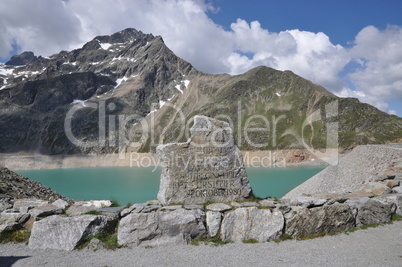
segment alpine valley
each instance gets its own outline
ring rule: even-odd
[[[345,148],[353,145],[390,142],[402,136],[402,118],[382,112],[370,105],[361,103],[355,98],[339,98],[322,87],[289,71],[280,71],[266,67],[258,67],[240,75],[213,75],[200,72],[189,63],[178,57],[165,45],[161,37],[148,34],[130,28],[108,36],[98,36],[78,50],[60,52],[49,57],[36,56],[30,51],[12,57],[10,61],[0,67],[0,153],[82,154],[99,154],[116,152],[122,144],[125,150],[144,152],[153,151],[156,145],[162,143],[186,141],[188,137],[184,125],[191,126],[192,117],[199,114],[228,121],[233,125],[235,138],[241,150],[289,149],[303,147],[302,140],[314,148],[327,147],[327,125],[337,125],[339,135],[339,146]],[[70,117],[72,136],[83,144],[78,146],[69,140],[66,134],[66,119]],[[337,111],[328,116],[328,109],[333,105]]]

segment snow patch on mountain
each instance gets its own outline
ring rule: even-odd
[[[181,87],[183,84],[186,89],[187,89],[190,82],[189,80],[183,80],[185,81],[181,81],[180,84],[176,85],[175,88],[182,94],[183,94],[183,90],[181,90]]]
[[[81,100],[75,99],[71,104],[71,105],[80,104],[84,107],[86,107],[85,102],[89,101],[87,100]]]
[[[124,76],[125,77],[116,80],[117,85],[113,88],[115,88],[119,87],[123,81],[124,81],[124,82],[128,80],[128,78]]]
[[[105,50],[108,50],[112,45],[113,44],[107,43],[100,43],[101,48]]]

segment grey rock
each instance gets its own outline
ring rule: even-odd
[[[206,223],[208,231],[210,237],[212,237],[216,236],[219,230],[222,219],[222,215],[221,212],[217,211],[207,211],[206,214]]]
[[[325,206],[308,209],[309,208],[300,207],[297,209],[293,209],[290,213],[286,215],[286,226],[285,233],[291,236],[306,235],[321,233],[332,233],[341,232],[353,228],[355,224],[354,216],[350,207],[346,204],[335,204],[330,206]]]
[[[271,199],[264,199],[259,202],[260,206],[265,207],[272,207],[272,208],[276,207],[277,203],[275,200]]]
[[[402,194],[390,194],[392,195],[381,196],[379,199],[385,202],[395,204],[396,207],[395,212],[398,215],[402,216]]]
[[[396,187],[395,186],[392,190],[392,192],[400,194],[402,194],[402,187],[400,186]]]
[[[297,205],[308,208],[321,206],[325,204],[328,201],[325,199],[320,199],[312,197],[305,196],[301,196],[296,199],[296,201]]]
[[[52,204],[45,204],[47,205],[40,206],[32,209],[28,212],[31,216],[35,218],[40,217],[53,215],[58,214],[62,214],[64,210]]]
[[[223,203],[214,203],[212,204],[211,204],[207,206],[206,205],[206,210],[222,212],[229,210],[233,209],[232,208],[231,206]]]
[[[110,207],[112,203],[108,200],[93,200],[91,201],[77,201],[67,209],[66,213],[70,216],[76,216],[84,214],[90,211],[101,209],[101,208]]]
[[[100,250],[105,248],[105,243],[100,240],[96,238],[92,238],[88,244],[86,248],[87,250],[96,251]]]
[[[0,233],[5,230],[14,230],[20,228],[19,223],[19,221],[22,216],[20,213],[8,213],[2,212],[4,213],[0,213]]]
[[[122,218],[131,213],[139,213],[148,205],[144,203],[137,203],[132,205],[128,208],[126,208],[121,211],[119,216]]]
[[[356,198],[348,199],[345,203],[351,208],[354,215],[356,217],[358,213],[358,210],[370,199],[367,197],[359,197],[361,198]]]
[[[54,249],[71,251],[84,240],[101,232],[109,232],[114,229],[116,222],[112,219],[106,216],[86,215],[71,217],[64,217],[57,215],[52,215],[34,223],[29,241],[29,249]]]
[[[61,209],[64,209],[68,207],[69,205],[70,204],[66,201],[62,199],[59,199],[57,200],[52,203],[51,204]]]
[[[26,209],[27,210],[37,207],[42,206],[48,204],[48,201],[43,200],[34,198],[24,198],[22,199],[15,199],[13,209],[14,207],[14,210]]]
[[[160,201],[158,200],[150,200],[145,202],[147,203],[145,204],[157,205],[161,205]]]
[[[259,207],[260,205],[259,203],[253,202],[243,202],[241,203],[242,207]]]
[[[149,205],[148,203],[148,205],[144,207],[141,211],[141,213],[149,213],[157,210],[161,208],[161,206],[159,205]]]
[[[239,208],[242,207],[242,204],[235,201],[231,201],[233,202],[230,202],[230,205],[235,208]]]
[[[243,240],[254,239],[260,242],[270,241],[278,238],[281,236],[284,225],[284,218],[281,212],[272,212],[268,209],[259,209],[255,207],[251,207],[247,208],[239,208],[233,211],[228,212],[224,216],[221,227],[221,240],[226,241],[240,242]]]
[[[101,208],[96,211],[103,215],[112,217],[116,218],[119,217],[120,212],[125,208],[123,207],[108,207],[104,208]]]
[[[159,209],[162,209],[166,210],[171,211],[179,209],[183,208],[182,207],[182,205],[172,205],[170,206],[164,206],[161,208]]]
[[[13,208],[14,200],[13,198],[5,197],[1,197],[0,200],[0,213],[4,211],[5,210]]]
[[[176,209],[176,210],[169,212],[163,212],[159,211],[150,213],[132,213],[121,219],[118,228],[118,244],[131,247],[134,246],[154,246],[158,245],[187,244],[193,239],[205,234],[206,230],[203,222],[205,219],[205,213],[199,210]]]
[[[243,200],[251,195],[252,191],[247,176],[240,151],[234,142],[233,132],[228,123],[203,116],[194,116],[194,124],[190,130],[191,136],[188,142],[159,145],[156,150],[159,157],[162,163],[162,172],[160,182],[160,188],[158,194],[158,200],[164,205],[173,203],[194,204],[199,204],[209,202],[227,202],[239,200]]]
[[[198,209],[204,211],[205,209],[206,208],[202,205],[192,204],[188,204],[190,205],[184,205],[183,208],[186,209],[190,210],[193,209]]]
[[[378,199],[369,199],[362,205],[358,208],[358,212],[356,218],[356,222],[357,226],[363,225],[378,224],[383,224],[389,222],[393,213],[394,213],[396,207],[394,203],[389,203],[382,201]]]

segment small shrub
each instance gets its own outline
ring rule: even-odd
[[[154,247],[152,246],[148,245],[143,247],[146,249],[150,249]]]
[[[259,242],[255,239],[251,238],[250,239],[242,240],[243,243],[248,244],[258,243]]]

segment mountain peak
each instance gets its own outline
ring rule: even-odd
[[[12,56],[10,60],[9,61],[5,63],[5,65],[12,66],[20,66],[25,65],[37,59],[33,52],[29,51],[26,51],[22,53],[21,54]]]

